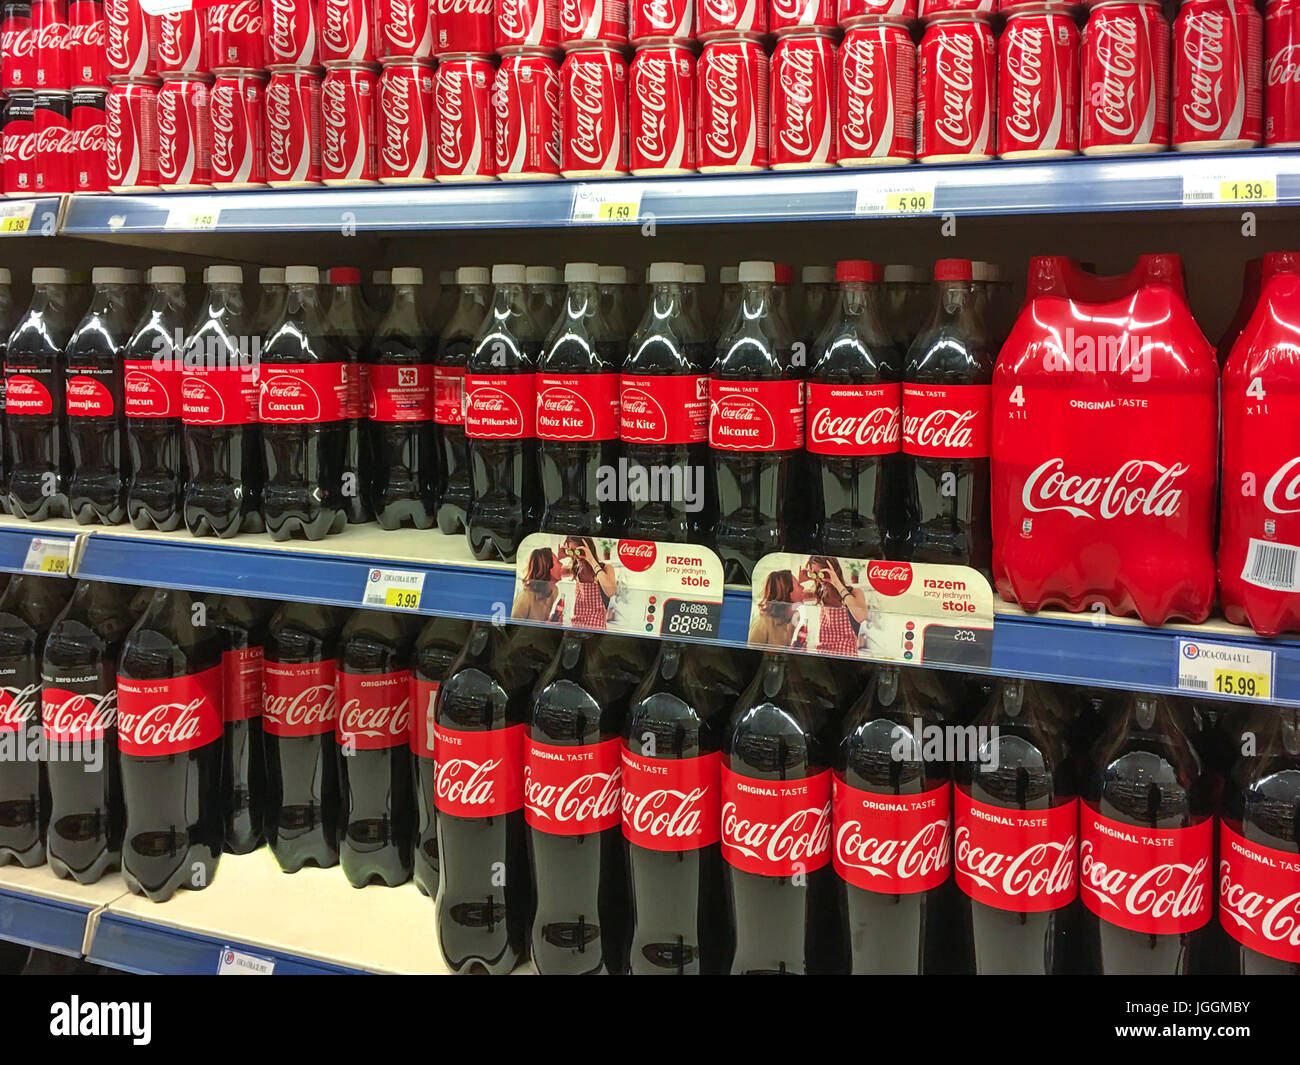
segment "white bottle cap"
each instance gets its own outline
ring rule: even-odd
[[[0,268],[0,284],[7,285],[11,283],[11,274],[9,268]]]
[[[71,283],[68,271],[62,268],[42,267],[34,267],[31,274],[31,281],[33,285],[51,284],[56,285],[65,285]]]
[[[688,284],[705,284],[707,280],[707,274],[704,266],[697,264],[687,264],[685,267],[685,282]]]
[[[286,283],[285,275],[286,273],[285,269],[280,267],[261,267],[258,273],[258,281],[260,285],[282,285]]]
[[[832,267],[822,266],[804,266],[801,272],[801,281],[805,284],[830,284],[835,282],[835,272]]]
[[[455,272],[455,283],[462,286],[467,285],[487,285],[490,281],[490,273],[488,269],[483,267],[460,267]]]
[[[741,283],[754,282],[775,283],[775,263],[770,261],[744,261],[739,264],[738,273],[738,279]]]
[[[92,268],[92,285],[124,285],[129,283],[126,269],[118,267],[100,267]]]
[[[285,280],[288,285],[318,285],[320,281],[320,272],[318,267],[312,266],[290,266],[285,269]]]
[[[530,266],[525,269],[525,282],[530,285],[547,284],[559,284],[562,276],[557,268],[549,266]]]
[[[650,284],[668,283],[675,282],[680,283],[685,280],[687,267],[683,264],[678,262],[656,262],[650,264],[648,271],[648,280]]]
[[[242,284],[243,278],[243,272],[241,267],[224,265],[214,265],[207,268],[207,283],[212,284]]]
[[[186,278],[185,268],[178,266],[154,266],[148,270],[148,282],[152,285],[168,284],[179,285],[185,284]]]
[[[456,282],[456,270],[440,270],[438,277],[440,286],[445,287],[453,286]]]
[[[623,285],[628,283],[628,272],[626,268],[621,266],[601,266],[599,269],[599,282],[602,284],[612,284]]]
[[[738,268],[735,266],[722,266],[719,271],[719,283],[723,285],[729,285],[738,283]]]
[[[372,272],[372,284],[379,286],[385,286],[391,284],[391,271],[383,269],[379,269]]]
[[[422,286],[424,282],[423,271],[420,267],[394,267],[391,272],[391,281],[393,285],[416,286]]]
[[[907,265],[885,265],[883,273],[883,280],[888,283],[907,282],[924,282],[929,280],[927,273],[918,267]]]
[[[507,284],[525,284],[527,270],[523,265],[513,264],[494,264],[491,269],[491,281],[494,285]]]
[[[593,284],[598,283],[600,276],[600,268],[596,263],[566,263],[564,270],[564,279],[566,283],[584,283]]]

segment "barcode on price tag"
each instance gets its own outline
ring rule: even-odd
[[[640,214],[641,189],[635,186],[629,187],[620,183],[608,186],[579,185],[575,191],[570,221],[576,223],[636,223]]]
[[[361,606],[415,611],[419,608],[425,576],[425,572],[377,568],[369,570]]]
[[[25,557],[23,567],[24,572],[40,573],[48,575],[68,575],[73,541],[70,539],[43,539],[33,536]]]
[[[275,959],[255,955],[227,948],[222,949],[216,975],[274,975]]]
[[[0,205],[0,234],[7,235],[15,235],[24,234],[29,230],[35,207],[35,200],[27,200]]]
[[[1233,697],[1266,700],[1272,697],[1275,655],[1271,650],[1240,645],[1204,642],[1196,640],[1179,640],[1177,671],[1177,687],[1182,690],[1202,693],[1219,697]]]
[[[921,178],[912,178],[893,182],[860,186],[857,192],[856,211],[857,215],[880,214],[928,214],[934,210],[934,181]]]

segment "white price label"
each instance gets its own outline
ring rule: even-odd
[[[419,608],[422,590],[426,574],[421,571],[411,571],[377,568],[369,570],[361,606],[415,611]]]
[[[32,537],[23,563],[23,572],[68,576],[73,543],[72,539],[46,539]]]
[[[0,235],[18,235],[27,233],[30,227],[37,201],[29,200],[9,202],[0,206]]]
[[[1277,174],[1275,168],[1246,159],[1238,161],[1189,160],[1182,181],[1182,202],[1187,205],[1274,203],[1277,197]]]
[[[216,229],[222,208],[208,205],[197,207],[178,205],[170,208],[164,228],[168,230],[195,231],[208,231]]]
[[[274,959],[255,955],[227,948],[222,949],[216,975],[273,975],[275,967]]]
[[[606,186],[579,185],[574,195],[571,217],[571,223],[635,223],[640,215],[641,188],[634,186],[626,186],[620,183]]]
[[[918,177],[859,186],[857,193],[856,214],[861,215],[886,214],[903,215],[926,214],[933,212],[935,191],[933,180]]]
[[[1232,697],[1265,700],[1272,698],[1275,660],[1274,652],[1265,649],[1232,644],[1210,643],[1194,640],[1179,639],[1177,685],[1180,690],[1202,693],[1216,697]]]

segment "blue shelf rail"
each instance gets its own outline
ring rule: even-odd
[[[39,524],[32,524],[29,528],[16,528],[9,526],[0,527],[0,572],[17,573],[23,572],[33,540],[38,539],[44,541],[66,541],[70,553],[73,549],[78,534],[74,532],[49,529]]]
[[[92,907],[24,893],[6,888],[0,890],[0,938],[60,954],[80,957],[82,951],[87,923],[92,912]]]

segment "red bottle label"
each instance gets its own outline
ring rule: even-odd
[[[585,746],[554,746],[526,738],[524,750],[524,776],[525,820],[532,828],[553,835],[579,835],[603,831],[618,824],[621,816],[621,739],[614,738]]]
[[[708,439],[709,417],[709,379],[708,375],[656,376],[624,374],[621,379],[620,410],[620,437],[624,442],[670,446],[702,443]]]
[[[1080,891],[1085,907],[1107,922],[1132,931],[1154,934],[1177,934],[1196,930],[1211,920],[1213,889],[1212,872],[1213,819],[1208,817],[1191,827],[1166,830],[1134,826],[1105,817],[1084,802],[1080,809]]]
[[[1251,950],[1289,963],[1300,963],[1300,854],[1280,850],[1249,841],[1221,820],[1219,853],[1218,888],[1220,923],[1232,938]]]
[[[329,363],[263,363],[260,370],[257,420],[274,424],[309,424],[342,421],[349,416],[354,366],[345,362]]]
[[[38,378],[25,373],[6,374],[5,385],[5,413],[12,415],[47,415],[53,412],[53,398],[46,384]]]
[[[231,722],[244,720],[262,715],[263,708],[263,647],[254,647],[229,650],[223,653],[224,721]]]
[[[958,385],[940,386],[904,384],[902,388],[902,451],[915,456],[969,459],[988,457],[991,453],[991,409],[992,391],[990,385]]]
[[[834,848],[832,858],[836,873],[846,882],[864,890],[888,894],[906,894],[932,890],[947,881],[951,865],[952,813],[949,783],[916,795],[885,795],[852,788],[836,775],[833,781]]]
[[[655,851],[674,852],[693,850],[709,846],[720,840],[720,779],[721,757],[717,751],[690,759],[650,759],[634,754],[624,747],[622,751],[622,821],[624,837],[633,845]]]
[[[431,759],[435,758],[434,727],[437,693],[440,687],[440,682],[424,680],[411,676],[411,707],[409,717],[409,736],[408,743],[413,754],[421,758]]]
[[[803,382],[798,380],[747,382],[726,381],[712,378],[710,384],[709,445],[715,449],[739,451],[781,451],[802,449],[804,441],[804,415]]]
[[[410,672],[405,670],[384,674],[357,674],[340,669],[337,673],[336,683],[339,708],[335,729],[337,742],[350,745],[357,750],[378,750],[408,744],[410,696]]]
[[[223,671],[220,664],[199,673],[162,680],[135,680],[118,676],[118,743],[121,754],[142,757],[166,756],[194,750],[220,739],[222,735]]]
[[[465,371],[463,367],[434,367],[434,420],[436,424],[457,425],[464,425],[464,403]]]
[[[30,722],[35,723],[39,710],[41,694],[40,684],[34,681],[19,686],[17,671],[6,671],[3,680],[12,682],[0,687],[0,732],[9,731],[18,731],[26,728]],[[27,666],[22,672],[33,670],[34,666]]]
[[[124,363],[124,409],[127,417],[150,418],[179,418],[182,412],[182,371],[178,368],[160,368],[148,360],[129,360]]]
[[[68,743],[102,740],[107,730],[117,726],[117,689],[102,694],[78,693],[51,686],[44,688],[42,699],[42,720],[44,737],[47,742]]]
[[[465,378],[465,428],[467,437],[490,439],[522,439],[534,437],[536,408],[535,374],[498,375],[466,374]]]
[[[811,453],[852,457],[897,453],[901,448],[901,387],[898,383],[850,385],[811,383],[807,384],[807,450]]]
[[[367,366],[367,416],[371,421],[392,422],[433,421],[435,414],[435,367],[426,364],[408,365],[396,365],[385,364]]]
[[[333,732],[338,715],[335,686],[336,678],[336,665],[333,658],[314,662],[291,664],[265,661],[263,667],[264,696],[263,707],[263,728],[269,734],[284,737],[301,737]]]
[[[812,872],[825,866],[831,859],[832,816],[831,771],[827,769],[807,778],[785,781],[760,780],[740,775],[721,765],[721,828],[722,854],[727,863],[741,871],[776,877]]]
[[[187,425],[239,425],[254,424],[258,421],[259,389],[254,370],[236,366],[183,371],[181,390],[183,423]]]
[[[597,441],[617,439],[619,430],[619,400],[620,376],[614,372],[584,375],[540,373],[536,375],[537,399],[536,428],[538,439],[561,441]]]
[[[521,724],[488,731],[458,731],[435,725],[434,733],[437,767],[435,806],[440,813],[461,817],[478,818],[502,816],[520,809],[524,804],[524,760],[525,726]]]
[[[65,373],[65,409],[69,417],[111,417],[117,412],[113,394],[103,380],[112,378],[113,370],[97,367],[82,367],[68,366]]]
[[[976,801],[961,786],[954,787],[955,879],[961,891],[974,900],[999,909],[1015,912],[1041,912],[1059,909],[1074,900],[1078,887],[1077,858],[1079,827],[1079,804],[1076,798],[1049,809],[1032,811],[996,807]]]

